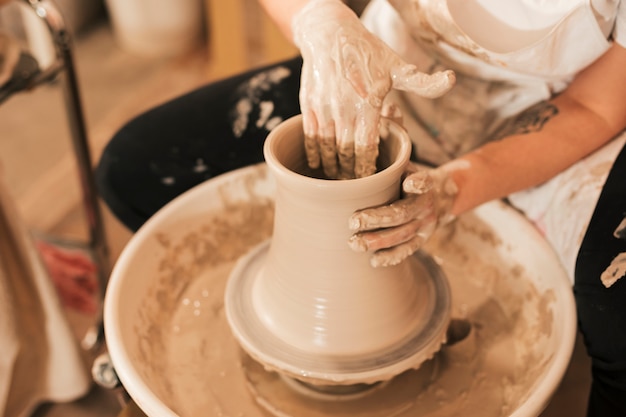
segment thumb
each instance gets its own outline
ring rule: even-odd
[[[418,170],[407,177],[403,182],[403,191],[407,193],[422,195],[433,189],[434,185],[434,180],[430,174],[428,170]]]
[[[393,88],[410,92],[426,98],[437,98],[449,91],[455,83],[456,79],[453,70],[439,71],[429,74],[424,73],[418,70],[414,65],[404,63],[393,68],[391,72],[392,84]]]

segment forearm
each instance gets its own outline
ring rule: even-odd
[[[535,115],[524,114],[521,119],[527,123],[518,123],[509,135],[498,141],[492,142],[444,166],[458,185],[459,193],[453,208],[453,214],[459,214],[491,200],[504,197],[511,193],[541,184],[553,177],[606,143],[626,126],[626,107],[623,99],[626,95],[623,77],[626,53],[622,47],[616,46],[597,62],[582,73],[562,94],[543,104],[543,108],[529,109]]]
[[[548,180],[600,147],[620,131],[610,125],[586,108],[575,103],[567,102],[567,98],[560,97],[548,102],[560,111],[539,130],[531,133],[519,133],[508,136],[501,140],[490,143],[448,164],[443,168],[452,172],[452,176],[459,188],[459,193],[453,208],[453,214],[459,214],[491,200],[504,197],[514,192],[538,185]]]
[[[283,33],[287,39],[293,42],[293,36],[291,23],[295,14],[303,8],[310,0],[259,0],[261,5]]]
[[[452,177],[458,185],[459,193],[453,208],[453,214],[459,214],[491,200],[504,197],[514,192],[529,188],[545,182],[595,150],[614,136],[617,132],[584,111],[571,109],[566,106],[560,106],[559,100],[554,100],[560,113],[547,123],[541,131],[530,133],[514,134],[496,142],[492,142],[448,164],[443,168],[452,172]]]

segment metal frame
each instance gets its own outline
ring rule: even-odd
[[[61,76],[64,99],[73,149],[77,165],[82,198],[82,205],[87,220],[88,232],[88,240],[86,244],[97,270],[101,297],[105,292],[111,269],[103,218],[99,203],[92,165],[92,161],[87,132],[73,57],[71,35],[67,28],[63,17],[55,5],[47,0],[18,0],[29,6],[38,18],[44,22],[49,32],[55,49],[56,59],[50,66],[28,75],[28,79],[20,80],[19,87],[5,97],[26,90],[32,89],[42,84],[50,82]],[[84,350],[97,350],[102,344],[104,339],[101,307],[94,324],[87,332],[81,342]]]

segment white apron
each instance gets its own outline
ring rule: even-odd
[[[408,61],[426,73],[441,69],[454,69],[457,76],[457,83],[451,91],[439,99],[424,99],[407,93],[394,91],[389,95],[402,109],[405,125],[416,146],[418,159],[437,165],[497,138],[498,131],[507,120],[530,106],[563,90],[576,74],[604,53],[611,46],[607,40],[614,23],[614,10],[605,11],[612,19],[600,21],[589,0],[524,0],[528,3],[541,3],[541,24],[534,27],[515,26],[504,23],[482,8],[479,0],[372,0],[362,17],[364,24]],[[511,195],[509,200],[534,222],[553,246],[573,280],[576,256],[603,185],[614,160],[626,141],[624,134],[541,186]],[[618,1],[604,1],[603,7],[616,9]],[[502,0],[495,6],[509,7],[506,0]]]

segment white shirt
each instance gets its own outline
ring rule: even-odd
[[[459,71],[492,79],[513,80],[544,80],[552,92],[560,90],[579,71],[588,65],[608,49],[612,37],[625,46],[626,6],[617,0],[388,0],[374,0],[370,6],[377,13],[364,13],[365,24],[410,61],[412,47],[406,45],[412,41],[431,51],[436,50],[443,62]]]
[[[362,17],[364,25],[420,70],[428,73],[440,69],[453,69],[457,74],[457,85],[447,94],[435,101],[395,91],[390,94],[403,112],[405,126],[414,141],[420,157],[436,164],[459,155],[494,138],[502,122],[541,100],[546,100],[566,87],[576,74],[602,55],[614,41],[626,47],[626,3],[619,0],[372,0]],[[594,153],[544,184],[509,196],[510,201],[535,223],[555,249],[572,279],[579,247],[613,161],[626,142],[626,135],[622,134]]]

